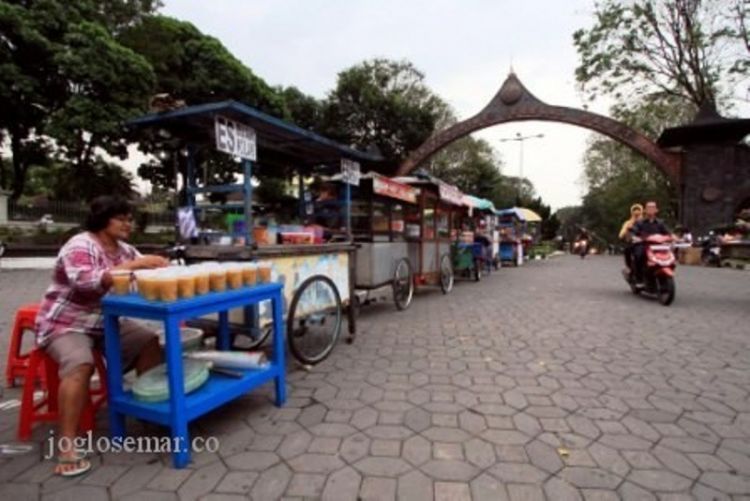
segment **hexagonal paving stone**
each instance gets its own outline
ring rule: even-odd
[[[237,470],[262,471],[267,469],[280,461],[279,455],[271,452],[265,452],[251,451],[234,455],[225,459],[226,464],[230,469]]]
[[[361,476],[357,471],[352,468],[347,466],[330,475],[325,485],[321,499],[324,501],[337,501],[347,499],[356,499],[358,493],[360,488],[361,480]]]
[[[396,477],[408,471],[413,468],[409,464],[400,458],[384,457],[367,457],[354,464],[355,468],[362,473],[369,476]]]
[[[402,476],[398,480],[397,495],[399,500],[420,501],[434,501],[434,492],[432,480],[420,471],[415,470]]]
[[[421,466],[420,469],[431,478],[439,480],[452,481],[460,481],[467,482],[476,475],[479,471],[476,467],[469,463],[464,461],[450,460],[431,460]]]
[[[288,461],[289,465],[295,473],[313,473],[328,474],[341,468],[344,464],[342,460],[336,455],[311,453],[305,453]]]

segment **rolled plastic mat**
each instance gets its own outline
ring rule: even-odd
[[[253,352],[239,351],[224,351],[209,350],[205,351],[200,351],[190,352],[184,356],[192,360],[198,360],[212,363],[214,367],[233,369],[262,369],[268,367],[268,361],[264,352],[257,351]]]

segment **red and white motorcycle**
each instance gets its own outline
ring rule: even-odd
[[[676,291],[674,277],[677,260],[673,251],[673,238],[669,235],[651,235],[643,239],[634,239],[634,243],[641,242],[645,247],[646,262],[643,287],[637,284],[633,270],[623,272],[624,277],[634,294],[644,293],[655,296],[662,305],[669,306],[674,300]]]

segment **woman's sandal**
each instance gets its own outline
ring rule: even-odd
[[[75,477],[83,474],[89,471],[92,466],[88,460],[82,457],[75,457],[71,458],[58,458],[56,467],[55,468],[55,474],[64,477]]]

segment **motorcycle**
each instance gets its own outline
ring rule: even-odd
[[[717,236],[712,230],[708,235],[700,240],[701,248],[701,261],[706,266],[714,266],[719,267],[721,266],[720,243],[718,235]]]
[[[581,259],[584,259],[588,253],[588,242],[586,239],[582,239],[575,242],[574,247],[576,253],[580,255]]]
[[[656,296],[661,305],[668,306],[674,301],[676,289],[674,278],[674,271],[676,267],[676,259],[672,247],[672,237],[668,235],[651,235],[642,240],[634,238],[634,243],[642,242],[645,247],[646,264],[644,274],[644,286],[637,283],[634,270],[623,270],[623,275],[632,292],[637,295],[644,293]]]

